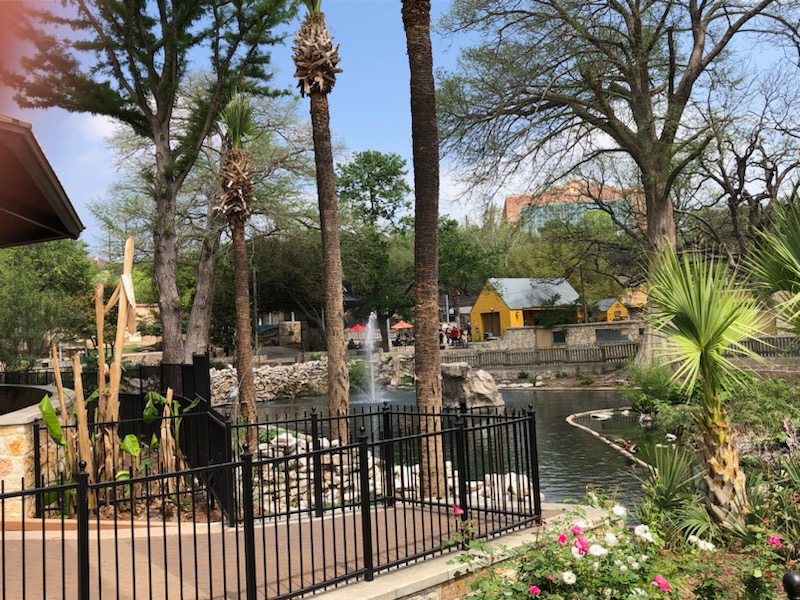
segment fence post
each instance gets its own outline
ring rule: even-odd
[[[531,476],[533,487],[533,499],[535,516],[541,521],[542,512],[540,486],[538,457],[538,453],[536,433],[536,425],[535,412],[532,404],[529,404],[527,412],[528,422],[528,431],[530,454]]]
[[[785,574],[783,578],[783,586],[784,590],[787,595],[788,600],[800,600],[800,571],[790,571]]]
[[[87,463],[81,459],[79,466],[77,496],[77,544],[78,554],[77,558],[78,574],[78,600],[89,600],[89,581],[90,577],[89,568],[89,538],[88,477],[86,470]]]
[[[242,485],[244,544],[244,556],[246,576],[246,600],[256,600],[256,576],[253,501],[253,489],[252,456],[248,446],[244,444],[242,458]]]
[[[324,511],[322,462],[320,453],[321,445],[319,434],[319,417],[316,411],[316,407],[312,407],[311,412],[311,427],[312,445],[314,452],[312,459],[315,513],[315,517],[322,517]]]
[[[395,502],[394,477],[394,465],[393,430],[391,416],[391,409],[387,402],[383,403],[381,438],[384,442],[381,451],[381,457],[384,469],[383,478],[385,483],[386,503],[387,506],[394,506]]]
[[[34,454],[34,487],[44,487],[43,478],[41,472],[41,454],[39,428],[38,422],[34,421],[32,424],[33,444]],[[43,498],[41,494],[36,494],[35,499],[35,516],[40,519],[43,515]]]
[[[465,521],[468,517],[469,500],[467,494],[467,482],[469,478],[469,474],[466,455],[466,421],[464,412],[459,412],[456,419],[456,465],[458,472],[458,500],[459,506],[462,510],[461,515],[461,520]]]
[[[362,526],[362,545],[364,568],[366,581],[372,581],[374,578],[374,561],[372,543],[372,534],[370,504],[370,492],[369,487],[370,483],[368,457],[368,438],[365,429],[362,425],[359,430],[358,442],[360,489],[361,520]]]

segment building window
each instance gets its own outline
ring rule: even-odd
[[[628,337],[622,330],[616,329],[596,329],[596,342],[609,342],[628,341]]]
[[[554,344],[561,344],[566,343],[566,331],[561,330],[559,331],[553,331],[552,334]]]

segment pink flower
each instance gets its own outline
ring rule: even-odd
[[[552,581],[554,577],[552,573],[550,575],[549,573],[547,577],[548,579],[548,580]]]
[[[578,537],[573,544],[575,548],[577,548],[580,555],[583,555],[587,553],[589,549],[589,545],[588,540],[584,537]]]
[[[769,537],[766,542],[767,546],[773,546],[777,548],[779,548],[783,546],[780,536],[776,534]]]
[[[764,518],[763,520],[763,524],[768,525],[769,523],[769,522],[768,518]]]
[[[657,575],[652,583],[654,585],[658,587],[663,591],[669,593],[671,589],[671,586],[667,580],[661,575]]]
[[[579,536],[582,534],[582,529],[580,526],[576,525],[572,527],[571,531],[574,535]]]
[[[561,533],[558,538],[558,540],[559,544],[563,546],[566,545],[567,539],[567,537],[565,533]]]
[[[457,516],[464,514],[464,511],[459,506],[455,506],[454,509],[454,514]]]
[[[534,596],[538,596],[541,594],[541,590],[536,586],[534,585],[529,588],[530,595]]]

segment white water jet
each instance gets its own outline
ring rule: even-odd
[[[382,402],[382,393],[376,381],[377,376],[376,372],[374,343],[378,329],[377,316],[375,312],[371,312],[368,318],[365,345],[367,355],[369,374],[369,394],[370,402]]]

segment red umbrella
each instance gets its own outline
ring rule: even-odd
[[[406,329],[413,328],[413,325],[401,320],[401,321],[391,326],[391,329],[394,330]]]
[[[367,328],[359,324],[357,324],[347,330],[349,332],[363,332],[367,331]]]

